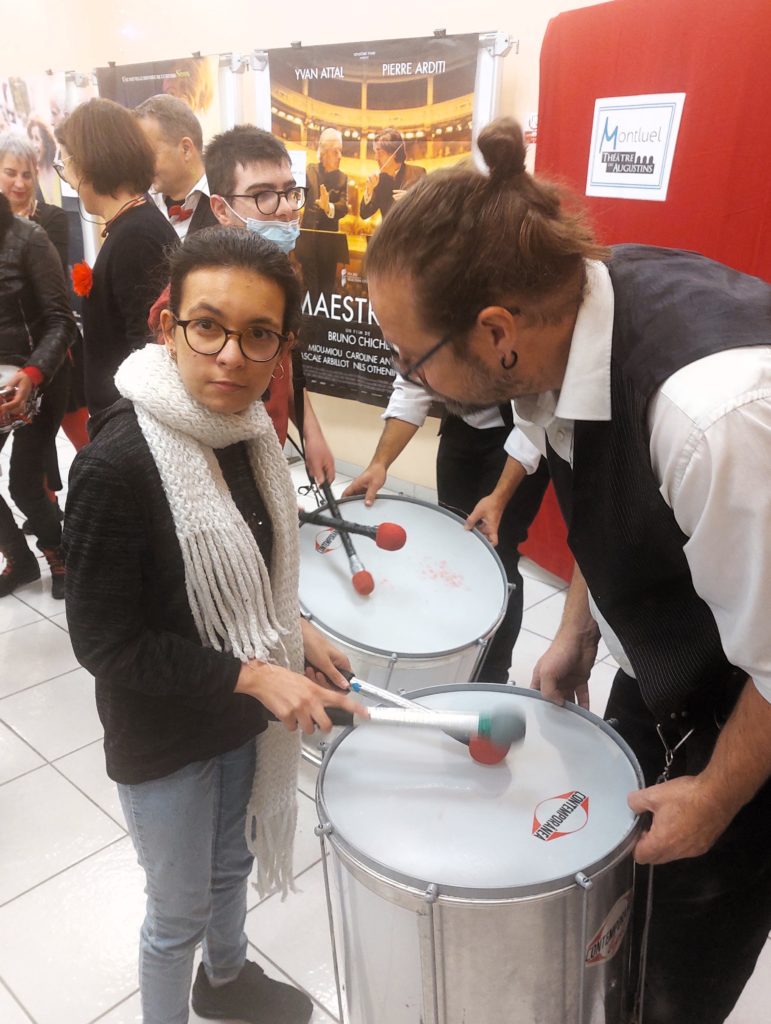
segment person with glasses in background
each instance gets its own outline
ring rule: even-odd
[[[306,189],[296,183],[288,152],[283,142],[270,133],[251,125],[240,125],[214,137],[205,148],[204,161],[211,197],[211,207],[220,224],[230,227],[244,227],[276,244],[282,252],[292,255],[300,232],[299,217],[306,203]],[[265,401],[281,443],[285,442],[289,418],[295,423],[302,439],[308,471],[314,480],[332,482],[335,477],[334,457],[326,441],[305,387],[300,352],[284,353],[270,388],[270,397]]]
[[[164,284],[164,249],[179,243],[175,231],[146,194],[154,177],[155,157],[134,115],[118,104],[106,99],[92,99],[80,105],[55,129],[61,152],[55,164],[58,173],[78,194],[82,210],[98,219],[104,241],[94,264],[92,285],[83,299],[82,312],[84,355],[85,398],[91,415],[109,406],[119,398],[113,379],[118,366],[132,350],[143,347],[150,337],[147,326],[148,311]]]
[[[338,669],[350,668],[347,658],[300,616],[298,523],[290,473],[261,398],[300,325],[300,286],[285,254],[247,230],[216,227],[191,234],[170,256],[170,297],[161,315],[162,342],[131,353],[114,378],[121,399],[97,418],[92,442],[76,457],[71,473],[65,527],[68,626],[77,660],[95,676],[97,707],[104,726],[107,773],[116,782],[127,825],[147,881],[146,917],[140,935],[140,984],[143,1024],[186,1024],[196,945],[203,944],[203,960],[192,987],[192,1006],[199,1017],[273,1024],[306,1024],[314,1009],[310,999],[292,986],[268,977],[247,955],[245,921],[248,880],[256,853],[261,894],[291,887],[300,733],[332,727],[324,708],[334,706],[365,715]]]

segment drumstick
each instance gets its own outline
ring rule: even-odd
[[[357,555],[349,535],[343,528],[339,532],[348,560],[354,589],[362,596],[368,596],[374,589],[374,580],[372,576],[364,567]],[[336,500],[331,489],[331,485],[324,479],[320,485],[326,499],[328,507],[337,518],[341,518]]]
[[[299,516],[301,523],[311,523],[332,528],[340,533],[352,533],[368,537],[374,540],[378,547],[385,550],[398,550],[403,547],[406,541],[406,531],[397,524],[388,522],[382,523],[377,526],[368,526],[343,519],[338,516],[327,515],[317,510],[301,511]]]
[[[490,712],[474,713],[435,711],[416,706],[412,709],[398,708],[369,708],[369,718],[355,724],[385,725],[439,729],[457,738],[467,736],[472,757],[482,763],[491,764],[497,763],[505,758],[512,744],[524,740],[526,728],[524,716],[510,708],[498,708]],[[327,714],[335,725],[354,725],[354,715],[340,708],[327,708]]]

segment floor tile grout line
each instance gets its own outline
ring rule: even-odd
[[[66,671],[42,680],[30,684],[10,693],[5,694],[0,697],[0,708],[3,702],[6,698],[14,697],[18,694],[24,693],[38,686],[44,685],[55,680],[63,678],[65,676],[81,670],[82,666],[78,664],[73,668]],[[37,623],[33,623],[29,625],[34,625]]]
[[[0,985],[7,991],[9,995],[22,1011],[32,1024],[36,1024],[36,1020],[17,996],[6,980],[0,974]]]
[[[118,843],[122,842],[127,838],[127,834],[124,829],[124,834],[114,839],[107,843],[102,847],[89,853],[44,879],[38,882],[7,900],[0,903],[0,911],[11,905],[19,899],[28,895],[54,879],[66,874],[66,872],[84,863],[107,850]]]

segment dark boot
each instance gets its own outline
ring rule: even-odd
[[[254,962],[246,961],[238,977],[230,983],[217,987],[211,986],[202,963],[199,967],[192,991],[192,1007],[199,1017],[224,1020],[235,1019],[253,1024],[307,1024],[313,1012],[313,1004],[309,997],[292,986],[267,977],[261,968]]]
[[[16,588],[40,578],[40,567],[37,558],[27,545],[22,534],[19,531],[19,539],[0,545],[0,553],[5,556],[6,564],[4,569],[0,576],[0,598],[12,593]]]
[[[40,547],[49,565],[51,574],[52,586],[51,592],[53,598],[59,600],[64,599],[65,595],[65,565],[62,546],[52,548]]]

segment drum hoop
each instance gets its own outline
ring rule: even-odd
[[[436,887],[439,900],[466,903],[485,903],[514,902],[548,894],[553,895],[577,885],[575,873],[521,886],[512,886],[493,888],[475,888],[442,884],[433,879],[422,879],[396,871],[388,865],[366,855],[352,842],[346,839],[337,832],[324,798],[323,789],[327,767],[334,752],[352,730],[350,726],[332,742],[325,753],[318,777],[316,791],[317,812],[321,826],[327,839],[346,862],[395,888],[423,895],[429,887]],[[520,687],[500,684],[473,683],[440,685],[408,692],[404,696],[417,700],[425,696],[451,692],[475,690],[514,693],[520,696],[548,702],[540,692]],[[592,879],[620,861],[631,851],[642,829],[641,816],[636,816],[627,832],[621,836],[617,844],[600,859],[580,870]],[[601,729],[626,755],[633,769],[640,787],[644,787],[644,777],[636,756],[624,739],[607,723],[596,715],[574,704],[565,704],[564,710],[585,719]]]
[[[458,654],[475,646],[495,633],[505,616],[509,597],[508,582],[503,564],[494,547],[477,528],[467,532],[474,534],[486,547],[492,555],[498,567],[503,584],[504,598],[498,617],[493,621],[485,633],[459,646],[438,651],[424,652],[391,651],[386,648],[375,647],[349,637],[331,626],[300,601],[301,614],[322,629],[329,635],[355,650],[379,656],[394,657],[399,660],[420,661],[432,661]],[[459,523],[464,524],[465,520],[449,510],[429,502],[404,495],[389,495],[381,496],[387,501],[402,501],[412,505],[420,505],[441,513]],[[361,496],[351,496],[347,498],[338,499],[338,507],[350,502],[361,502]],[[327,510],[327,505],[321,505],[319,511]]]

